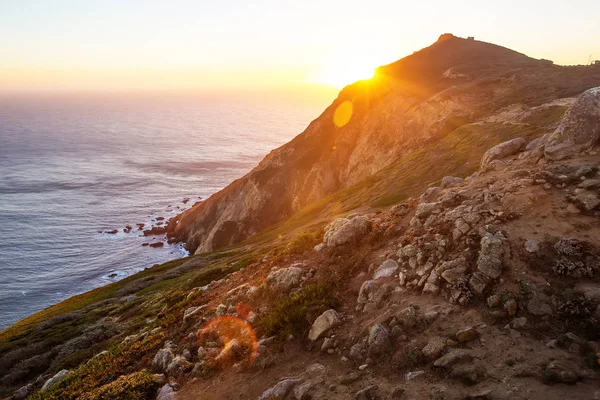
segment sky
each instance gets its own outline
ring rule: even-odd
[[[600,60],[600,0],[545,1],[507,0],[490,5],[487,1],[383,0],[356,1],[326,0],[315,1],[261,0],[246,1],[236,0],[155,1],[151,0],[0,0],[0,91],[156,90],[222,90],[262,88],[304,88],[315,84],[339,87],[370,75],[375,67],[391,62],[429,45],[445,32],[498,44],[537,58],[551,59],[558,64],[586,64],[589,57]]]

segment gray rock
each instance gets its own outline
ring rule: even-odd
[[[443,177],[441,181],[441,185],[444,189],[445,188],[451,187],[461,183],[465,179],[458,177],[448,176]]]
[[[367,345],[362,342],[354,344],[350,349],[349,356],[349,358],[357,362],[362,362],[366,359],[367,355]]]
[[[472,357],[469,351],[462,349],[452,349],[451,351],[439,358],[434,362],[434,366],[442,368],[448,368],[456,364],[471,361]]]
[[[188,361],[185,357],[181,356],[176,356],[167,367],[165,372],[170,376],[180,375],[185,372],[193,368],[193,364]]]
[[[303,269],[296,267],[289,267],[285,268],[279,269],[270,273],[267,278],[267,286],[271,291],[276,292],[285,292],[289,290],[294,287],[299,286],[303,272]]]
[[[172,387],[167,383],[160,388],[157,395],[156,400],[175,400],[175,393]]]
[[[527,240],[524,245],[525,250],[530,253],[535,253],[539,251],[539,245],[537,241],[533,240]]]
[[[12,398],[12,400],[22,400],[26,399],[28,395],[29,395],[33,386],[32,384],[29,384],[22,387],[13,393]]]
[[[202,310],[206,309],[206,306],[199,306],[197,307],[191,307],[185,310],[184,312],[183,319],[183,323],[186,324],[191,322]]]
[[[475,293],[481,295],[489,282],[490,278],[482,272],[475,271],[469,280],[469,288]]]
[[[171,363],[175,357],[171,348],[167,347],[159,350],[158,351],[153,359],[152,365],[156,367],[161,371],[165,371]]]
[[[426,373],[422,370],[416,370],[418,371],[414,371],[408,372],[405,376],[405,380],[408,381],[413,379]]]
[[[368,351],[371,356],[378,356],[382,354],[388,350],[391,346],[388,329],[384,325],[380,324],[375,324],[377,325],[373,325],[369,331],[368,342]]]
[[[397,256],[401,258],[406,259],[417,256],[418,250],[414,245],[409,244],[403,247],[397,252]]]
[[[459,364],[452,367],[450,374],[451,377],[459,380],[466,384],[471,385],[478,383],[481,379],[485,377],[485,371],[480,367],[475,365],[469,364]]]
[[[377,311],[382,304],[389,296],[393,292],[394,288],[391,284],[382,284],[377,290],[369,299],[365,305],[364,304],[363,312],[368,313]]]
[[[540,316],[552,314],[553,311],[549,304],[541,298],[536,296],[529,300],[526,307],[528,312],[533,315]]]
[[[227,314],[228,308],[225,304],[219,304],[216,309],[215,311],[215,315],[218,316],[223,316]]]
[[[318,317],[317,317],[312,326],[309,332],[308,337],[309,340],[314,341],[318,339],[325,333],[331,329],[341,324],[338,314],[332,309],[326,311]]]
[[[430,339],[426,346],[422,350],[425,357],[429,359],[434,359],[439,357],[443,354],[446,349],[447,345],[445,339],[441,337],[435,337]]]
[[[369,280],[364,282],[361,286],[357,300],[357,304],[364,304],[368,301],[379,288],[381,284],[373,280]]]
[[[376,398],[375,396],[375,392],[378,388],[376,384],[371,386],[367,387],[357,392],[355,395],[356,400],[372,400]]]
[[[415,214],[416,217],[422,219],[426,218],[432,214],[438,212],[439,212],[440,208],[441,208],[441,204],[436,202],[437,203],[420,203],[417,207]]]
[[[573,200],[579,209],[583,211],[591,211],[597,208],[600,204],[600,199],[595,194],[588,192],[584,192],[582,193],[578,193],[573,196]]]
[[[477,263],[478,270],[488,276],[489,278],[496,279],[501,275],[503,266],[503,259],[505,251],[504,236],[499,232],[493,235],[490,232],[483,236],[480,243],[481,247]]]
[[[283,400],[290,392],[294,386],[302,381],[298,379],[286,379],[279,382],[275,385],[264,392],[259,396],[258,400]]]
[[[558,360],[553,360],[546,367],[544,375],[546,379],[552,382],[569,383],[573,383],[577,382],[580,378],[577,367],[573,364],[571,362]]]
[[[344,218],[339,218],[335,220],[326,227],[323,242],[329,247],[335,247],[348,244],[355,244],[371,230],[371,224],[368,219],[362,216],[356,216],[352,219]]]
[[[391,259],[387,259],[378,267],[373,276],[374,280],[382,278],[390,277],[397,273],[399,267],[397,262]]]
[[[486,151],[482,158],[480,169],[483,173],[489,170],[490,164],[492,161],[501,159],[515,154],[519,152],[526,144],[526,140],[522,138],[516,138],[499,144]]]
[[[600,136],[600,88],[596,87],[588,90],[579,96],[575,104],[566,113],[557,129],[552,133],[544,137],[544,154],[547,159],[556,160],[562,159],[582,151],[587,150],[597,143]]]
[[[41,390],[45,390],[61,380],[67,377],[70,372],[69,370],[63,369],[56,374],[45,382],[41,389]]]

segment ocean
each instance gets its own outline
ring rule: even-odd
[[[160,95],[0,95],[0,329],[64,299],[122,278],[152,265],[185,256],[186,252],[180,244],[151,247],[141,244],[158,242],[161,237],[145,237],[135,224],[158,224],[161,216],[166,220],[214,193],[250,170],[271,150],[283,144],[301,132],[334,98],[330,95],[300,96],[272,93],[238,94],[215,95],[164,94]],[[127,225],[133,226],[131,232],[123,232]]]

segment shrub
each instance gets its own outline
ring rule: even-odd
[[[102,386],[82,395],[79,400],[111,400],[115,399],[126,400],[148,400],[154,398],[158,385],[153,379],[152,375],[144,370],[127,375],[121,376],[114,381]]]
[[[333,294],[331,289],[321,284],[308,285],[299,292],[276,302],[271,311],[259,319],[258,324],[259,328],[263,330],[266,335],[276,334],[283,335],[293,335],[298,338],[305,337],[310,327],[313,320],[324,311],[339,306],[339,301]]]
[[[296,236],[287,246],[284,252],[288,255],[301,254],[311,249],[315,246],[322,241],[323,235],[323,231],[309,232],[304,232]]]

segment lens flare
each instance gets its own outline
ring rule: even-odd
[[[346,125],[350,120],[352,116],[353,112],[353,105],[351,101],[346,100],[339,105],[337,107],[334,114],[333,121],[336,127],[340,128]]]
[[[223,369],[231,367],[235,364],[247,367],[251,366],[255,361],[258,351],[258,343],[255,332],[247,321],[233,316],[224,316],[212,320],[204,326],[199,333],[198,341],[200,346],[210,343],[219,345],[216,348],[219,353],[214,360],[219,368]]]

